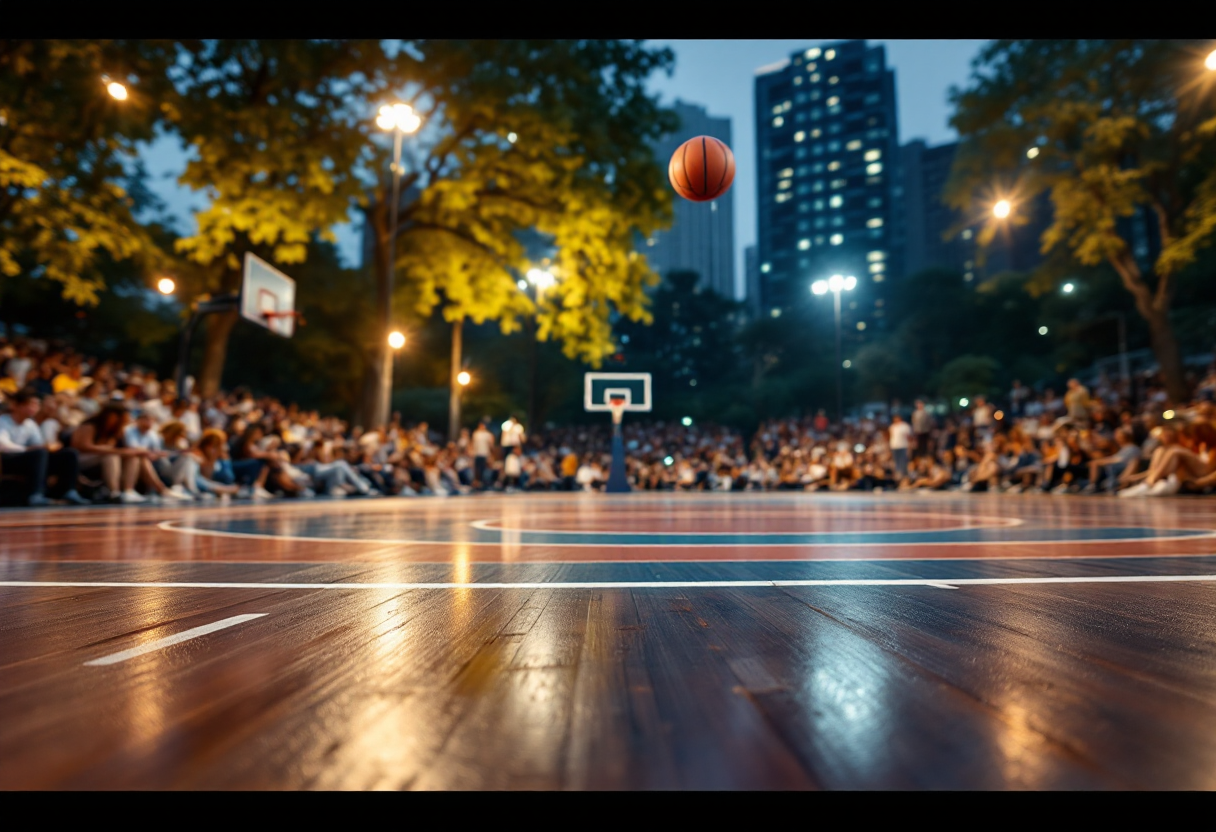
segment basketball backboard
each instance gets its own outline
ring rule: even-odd
[[[648,412],[652,409],[651,392],[651,375],[647,373],[613,373],[589,372],[585,375],[585,410],[589,412],[611,412],[611,399],[625,398],[624,410],[628,412]]]
[[[253,254],[247,252],[245,256],[240,308],[242,317],[283,337],[292,338],[295,326],[295,281]]]

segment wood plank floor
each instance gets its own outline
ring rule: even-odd
[[[1203,537],[1168,555],[1166,543],[1146,540],[1138,557],[1072,559],[1041,542],[1037,558],[1010,560],[995,543],[969,557],[880,560],[882,547],[853,551],[851,560],[817,559],[811,546],[798,561],[704,556],[697,563],[607,561],[572,547],[549,561],[507,562],[509,546],[481,548],[472,562],[459,543],[402,546],[183,535],[157,526],[179,511],[0,513],[0,789],[442,790],[749,789],[1211,790],[1216,778],[1216,540]],[[1049,499],[1009,505],[951,499],[932,502],[936,513],[993,512],[1045,528],[1135,526],[1114,500],[1088,502],[1065,520]],[[1207,529],[1216,519],[1209,500],[1178,500],[1151,507],[1160,529]],[[519,512],[519,505],[469,499],[448,509],[431,500],[417,524]],[[163,648],[157,640],[255,613],[254,617]],[[821,511],[829,533],[832,502],[790,501],[790,512]],[[764,585],[789,578],[860,579],[851,585]],[[108,665],[85,664],[143,645],[157,648]],[[367,502],[368,522],[387,524],[394,511]],[[1013,583],[1062,575],[1083,579],[1076,583]],[[249,509],[269,521],[294,507]],[[327,510],[357,516],[364,504],[345,503]],[[116,582],[172,582],[173,587],[117,586]],[[864,582],[871,579],[916,579],[910,586]],[[755,577],[746,587],[705,583]],[[998,582],[946,588],[971,577]],[[605,520],[590,508],[586,529]]]

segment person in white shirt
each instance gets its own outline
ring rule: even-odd
[[[910,439],[913,431],[911,425],[903,420],[900,414],[896,413],[892,415],[892,422],[889,428],[889,445],[896,470],[901,481],[907,475]]]
[[[522,446],[525,438],[522,424],[512,415],[507,421],[502,424],[501,439],[501,444],[504,450]]]
[[[14,394],[11,413],[0,415],[0,464],[6,471],[24,475],[29,487],[28,504],[32,506],[48,505],[51,501],[46,495],[48,477],[54,477],[64,500],[76,504],[89,503],[76,490],[79,471],[79,457],[75,450],[62,448],[50,449],[41,429],[33,417],[40,409],[41,401],[34,391],[26,389]]]
[[[155,428],[152,414],[144,410],[139,410],[134,423],[126,426],[123,431],[123,444],[125,448],[144,451],[146,455],[140,459],[140,479],[144,485],[162,499],[172,501],[186,501],[194,499],[181,485],[171,487],[163,481],[155,466],[156,461],[172,456],[165,448],[160,434]]]
[[[483,420],[477,426],[470,439],[471,448],[474,459],[473,486],[478,490],[484,490],[486,486],[485,476],[488,465],[488,460],[493,448],[494,437]]]

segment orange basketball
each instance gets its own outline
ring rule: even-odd
[[[725,193],[732,184],[735,172],[735,163],[732,151],[726,144],[711,136],[697,136],[683,143],[674,153],[669,164],[669,179],[676,192],[686,199],[696,202],[713,200]]]

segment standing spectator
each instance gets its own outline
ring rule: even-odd
[[[501,444],[505,452],[509,453],[511,448],[521,447],[525,439],[524,430],[522,425],[513,414],[507,421],[502,424],[501,437]]]
[[[889,445],[897,474],[898,480],[902,481],[907,475],[909,447],[909,442],[912,432],[912,426],[904,421],[899,413],[893,413],[892,422],[889,429]]]
[[[983,396],[977,396],[972,414],[972,424],[977,434],[976,439],[978,444],[986,443],[992,438],[994,409]]]
[[[916,439],[915,456],[919,457],[926,456],[934,456],[932,437],[932,431],[934,427],[934,420],[922,400],[916,400],[915,408],[911,417],[911,426]]]
[[[1027,387],[1023,386],[1020,380],[1014,379],[1009,395],[1010,403],[1010,412],[1013,418],[1020,418],[1024,413],[1025,406],[1031,392]]]
[[[522,473],[522,459],[520,445],[515,445],[507,449],[503,463],[504,491],[512,493],[520,489]]]
[[[87,504],[87,500],[77,493],[76,486],[79,473],[79,459],[75,450],[61,448],[56,440],[54,451],[49,447],[41,429],[32,417],[40,408],[41,402],[32,390],[26,389],[14,394],[12,413],[0,415],[0,464],[9,471],[24,474],[29,486],[28,504],[32,506],[48,505],[51,501],[46,495],[48,476],[56,478],[56,487],[62,494],[62,498],[74,504]]]
[[[470,439],[471,448],[474,459],[473,486],[478,490],[484,490],[486,486],[486,475],[489,457],[493,447],[494,437],[487,427],[485,421],[479,422]]]
[[[1090,417],[1090,408],[1091,404],[1089,391],[1077,378],[1070,378],[1067,383],[1067,390],[1064,397],[1064,405],[1067,417],[1072,421],[1082,426],[1087,425]]]

